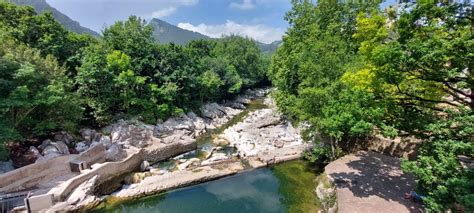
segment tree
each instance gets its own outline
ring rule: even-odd
[[[306,135],[313,136],[308,140],[317,140],[317,135],[324,135],[323,138],[328,138],[331,149],[319,145],[315,145],[331,152],[319,157],[333,159],[337,157],[336,152],[339,142],[369,136],[383,114],[382,103],[375,101],[374,96],[367,91],[354,89],[344,81],[343,77],[346,72],[355,66],[359,66],[360,61],[357,51],[360,44],[352,34],[357,31],[355,19],[359,13],[367,13],[376,8],[377,4],[350,4],[322,1],[315,5],[309,1],[292,1],[293,9],[286,15],[286,20],[290,23],[290,27],[284,39],[283,45],[279,48],[273,59],[270,71],[271,80],[278,89],[276,95],[277,105],[284,114],[297,121],[305,122],[308,126]]]
[[[63,129],[68,130],[72,130],[81,119],[82,109],[77,95],[71,91],[71,85],[65,74],[65,69],[58,65],[57,61],[51,56],[44,58],[41,56],[40,52],[18,43],[3,33],[0,37],[0,131],[0,144],[10,141],[21,140],[40,137],[48,135],[50,132]]]
[[[273,58],[270,73],[271,79],[278,90],[275,95],[279,109],[290,118],[306,123],[305,139],[319,140],[328,138],[329,146],[319,142],[307,157],[313,161],[322,160],[328,162],[336,157],[342,142],[353,143],[380,130],[384,135],[394,137],[402,132],[417,136],[422,142],[417,160],[404,162],[403,171],[413,173],[417,179],[419,192],[426,196],[427,207],[434,211],[444,211],[451,208],[463,208],[467,211],[472,211],[473,185],[471,168],[461,165],[459,158],[473,159],[473,155],[472,106],[473,79],[472,70],[473,53],[472,8],[468,4],[437,2],[408,3],[398,11],[392,8],[382,12],[373,4],[356,4],[322,1],[315,5],[308,1],[293,1],[293,8],[286,17],[290,24],[284,43]]]
[[[38,49],[43,57],[49,55],[53,55],[61,65],[66,64],[69,76],[75,76],[75,68],[80,65],[78,55],[81,54],[82,49],[94,41],[96,39],[88,35],[79,35],[75,33],[67,31],[62,25],[55,20],[51,13],[46,13],[39,15],[37,15],[33,8],[28,6],[17,6],[11,3],[2,1],[0,4],[0,9],[1,13],[0,17],[0,21],[4,26],[3,30],[8,31],[12,37],[27,45],[32,48]]]
[[[265,77],[266,71],[263,66],[263,57],[257,45],[254,41],[237,36],[228,36],[219,41],[216,46],[213,54],[219,57],[221,57],[228,61],[229,65],[233,66],[238,74],[242,78],[242,87],[250,87],[256,85],[262,81]],[[240,88],[235,91],[238,92]]]
[[[110,50],[119,50],[130,56],[132,69],[137,71],[139,75],[144,75],[149,76],[153,75],[153,70],[155,69],[156,63],[153,51],[157,44],[153,36],[153,28],[147,24],[145,20],[135,16],[131,16],[126,22],[118,21],[117,23],[103,30],[103,37],[104,47]]]
[[[422,137],[423,143],[416,160],[403,162],[402,166],[403,170],[412,173],[417,178],[418,191],[427,197],[423,200],[429,209],[437,212],[441,212],[450,209],[459,209],[459,205],[467,212],[474,210],[474,171],[471,165],[463,166],[460,163],[462,157],[471,159],[474,155],[474,116],[470,110],[458,112],[451,112],[448,117],[443,118],[427,126],[427,131],[431,132],[430,136]]]

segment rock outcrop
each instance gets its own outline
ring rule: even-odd
[[[132,146],[139,148],[143,148],[150,145],[150,141],[153,134],[153,126],[144,124],[144,123],[137,121],[127,121],[121,120],[110,127],[111,131],[111,143],[121,145],[125,147]]]
[[[217,104],[218,103],[210,103],[202,106],[200,110],[202,115],[206,120],[207,118],[208,123],[206,127],[208,129],[214,129],[219,127],[226,123],[233,117],[243,111],[240,109],[235,109],[231,107],[226,106]]]
[[[247,159],[251,157],[264,163],[263,165],[271,164],[286,160],[299,158],[302,152],[305,150],[306,146],[303,142],[298,129],[294,128],[290,122],[283,121],[271,99],[267,98],[265,102],[272,108],[257,110],[251,113],[241,122],[233,126],[226,129],[223,134],[216,139],[216,143],[221,143],[222,140],[228,141],[230,145],[236,147],[238,155],[242,158]]]
[[[115,196],[128,198],[138,197],[200,182],[207,181],[228,175],[234,174],[244,169],[240,160],[236,154],[225,152],[222,147],[210,147],[205,158],[176,158],[180,163],[174,166],[175,170],[155,169],[152,164],[197,149],[197,137],[207,131],[221,127],[245,109],[245,105],[255,98],[263,97],[269,90],[246,91],[248,92],[238,96],[232,101],[228,101],[223,104],[211,103],[203,105],[199,111],[199,115],[192,112],[160,122],[155,125],[148,125],[136,120],[121,120],[99,131],[86,128],[80,131],[80,137],[77,141],[66,132],[59,132],[54,137],[54,142],[49,140],[44,142],[38,151],[33,145],[28,152],[35,158],[52,161],[57,156],[79,153],[79,157],[75,156],[62,163],[67,166],[72,161],[81,167],[81,162],[85,162],[86,167],[74,172],[68,171],[67,176],[62,183],[56,186],[49,186],[41,190],[53,194],[57,203],[52,209],[75,210],[92,205],[100,200],[95,194],[108,184],[115,185],[121,182],[124,177],[132,184],[119,191]],[[221,138],[222,146],[229,142],[236,147],[241,157],[253,156],[257,157],[261,154],[272,156],[270,160],[261,158],[255,160],[268,164],[297,157],[301,154],[301,140],[296,136],[297,132],[287,122],[282,122],[278,115],[273,115],[274,109],[258,111],[247,119],[234,127],[229,136],[230,140]],[[91,153],[96,153],[95,149],[101,155],[93,160],[88,160],[83,157]],[[252,136],[257,138],[256,144],[251,150],[248,145]],[[277,133],[279,131],[290,131],[289,135]],[[37,185],[42,186],[41,179]]]

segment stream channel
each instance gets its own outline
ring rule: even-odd
[[[166,212],[179,213],[204,212],[208,213],[219,212],[317,212],[320,205],[314,192],[317,182],[318,170],[310,166],[306,161],[296,160],[279,164],[271,167],[245,171],[236,175],[167,192],[139,199],[121,202],[107,201],[101,204],[94,212]],[[268,107],[259,99],[251,102],[243,112],[237,115],[222,127],[208,132],[198,137],[198,149],[167,161],[161,162],[152,166],[165,170],[173,170],[181,159],[199,158],[203,159],[216,145],[212,142],[215,137],[229,127],[243,120],[250,112]],[[233,147],[224,147],[219,151],[230,155],[236,152]]]

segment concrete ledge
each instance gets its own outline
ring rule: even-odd
[[[209,181],[235,174],[244,169],[240,161],[235,161],[233,162],[226,162],[209,166],[198,167],[192,170],[193,171],[184,170],[172,172],[161,175],[150,176],[141,181],[139,184],[135,184],[112,195],[120,199],[133,199],[155,194],[170,190],[195,184]]]
[[[27,207],[27,209],[31,212],[38,212],[41,210],[49,208],[53,206],[53,195],[51,194],[42,194],[44,195],[40,195],[29,197],[30,198],[25,198],[25,203]]]
[[[47,160],[35,163],[0,175],[0,192],[8,193],[33,188],[39,184],[43,183],[60,176],[68,174],[71,174],[69,162],[77,157],[77,155],[69,155],[65,156],[60,156]]]
[[[61,184],[57,187],[52,189],[49,193],[54,194],[54,201],[58,202],[63,201],[81,184],[96,175],[99,177],[97,181],[98,184],[103,183],[115,177],[120,176],[124,174],[137,169],[142,161],[142,154],[141,150],[140,150],[133,154],[132,154],[122,161],[118,162],[109,162],[98,165],[97,163],[91,170],[84,170],[83,173]]]

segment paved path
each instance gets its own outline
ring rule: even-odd
[[[387,156],[373,152],[361,152],[348,155],[329,164],[325,169],[330,179],[332,179],[337,188],[338,209],[340,213],[350,212],[353,213],[380,212],[387,213],[422,212],[419,205],[403,199],[404,193],[412,191],[415,187],[415,183],[412,177],[403,173],[400,168],[400,159]]]

